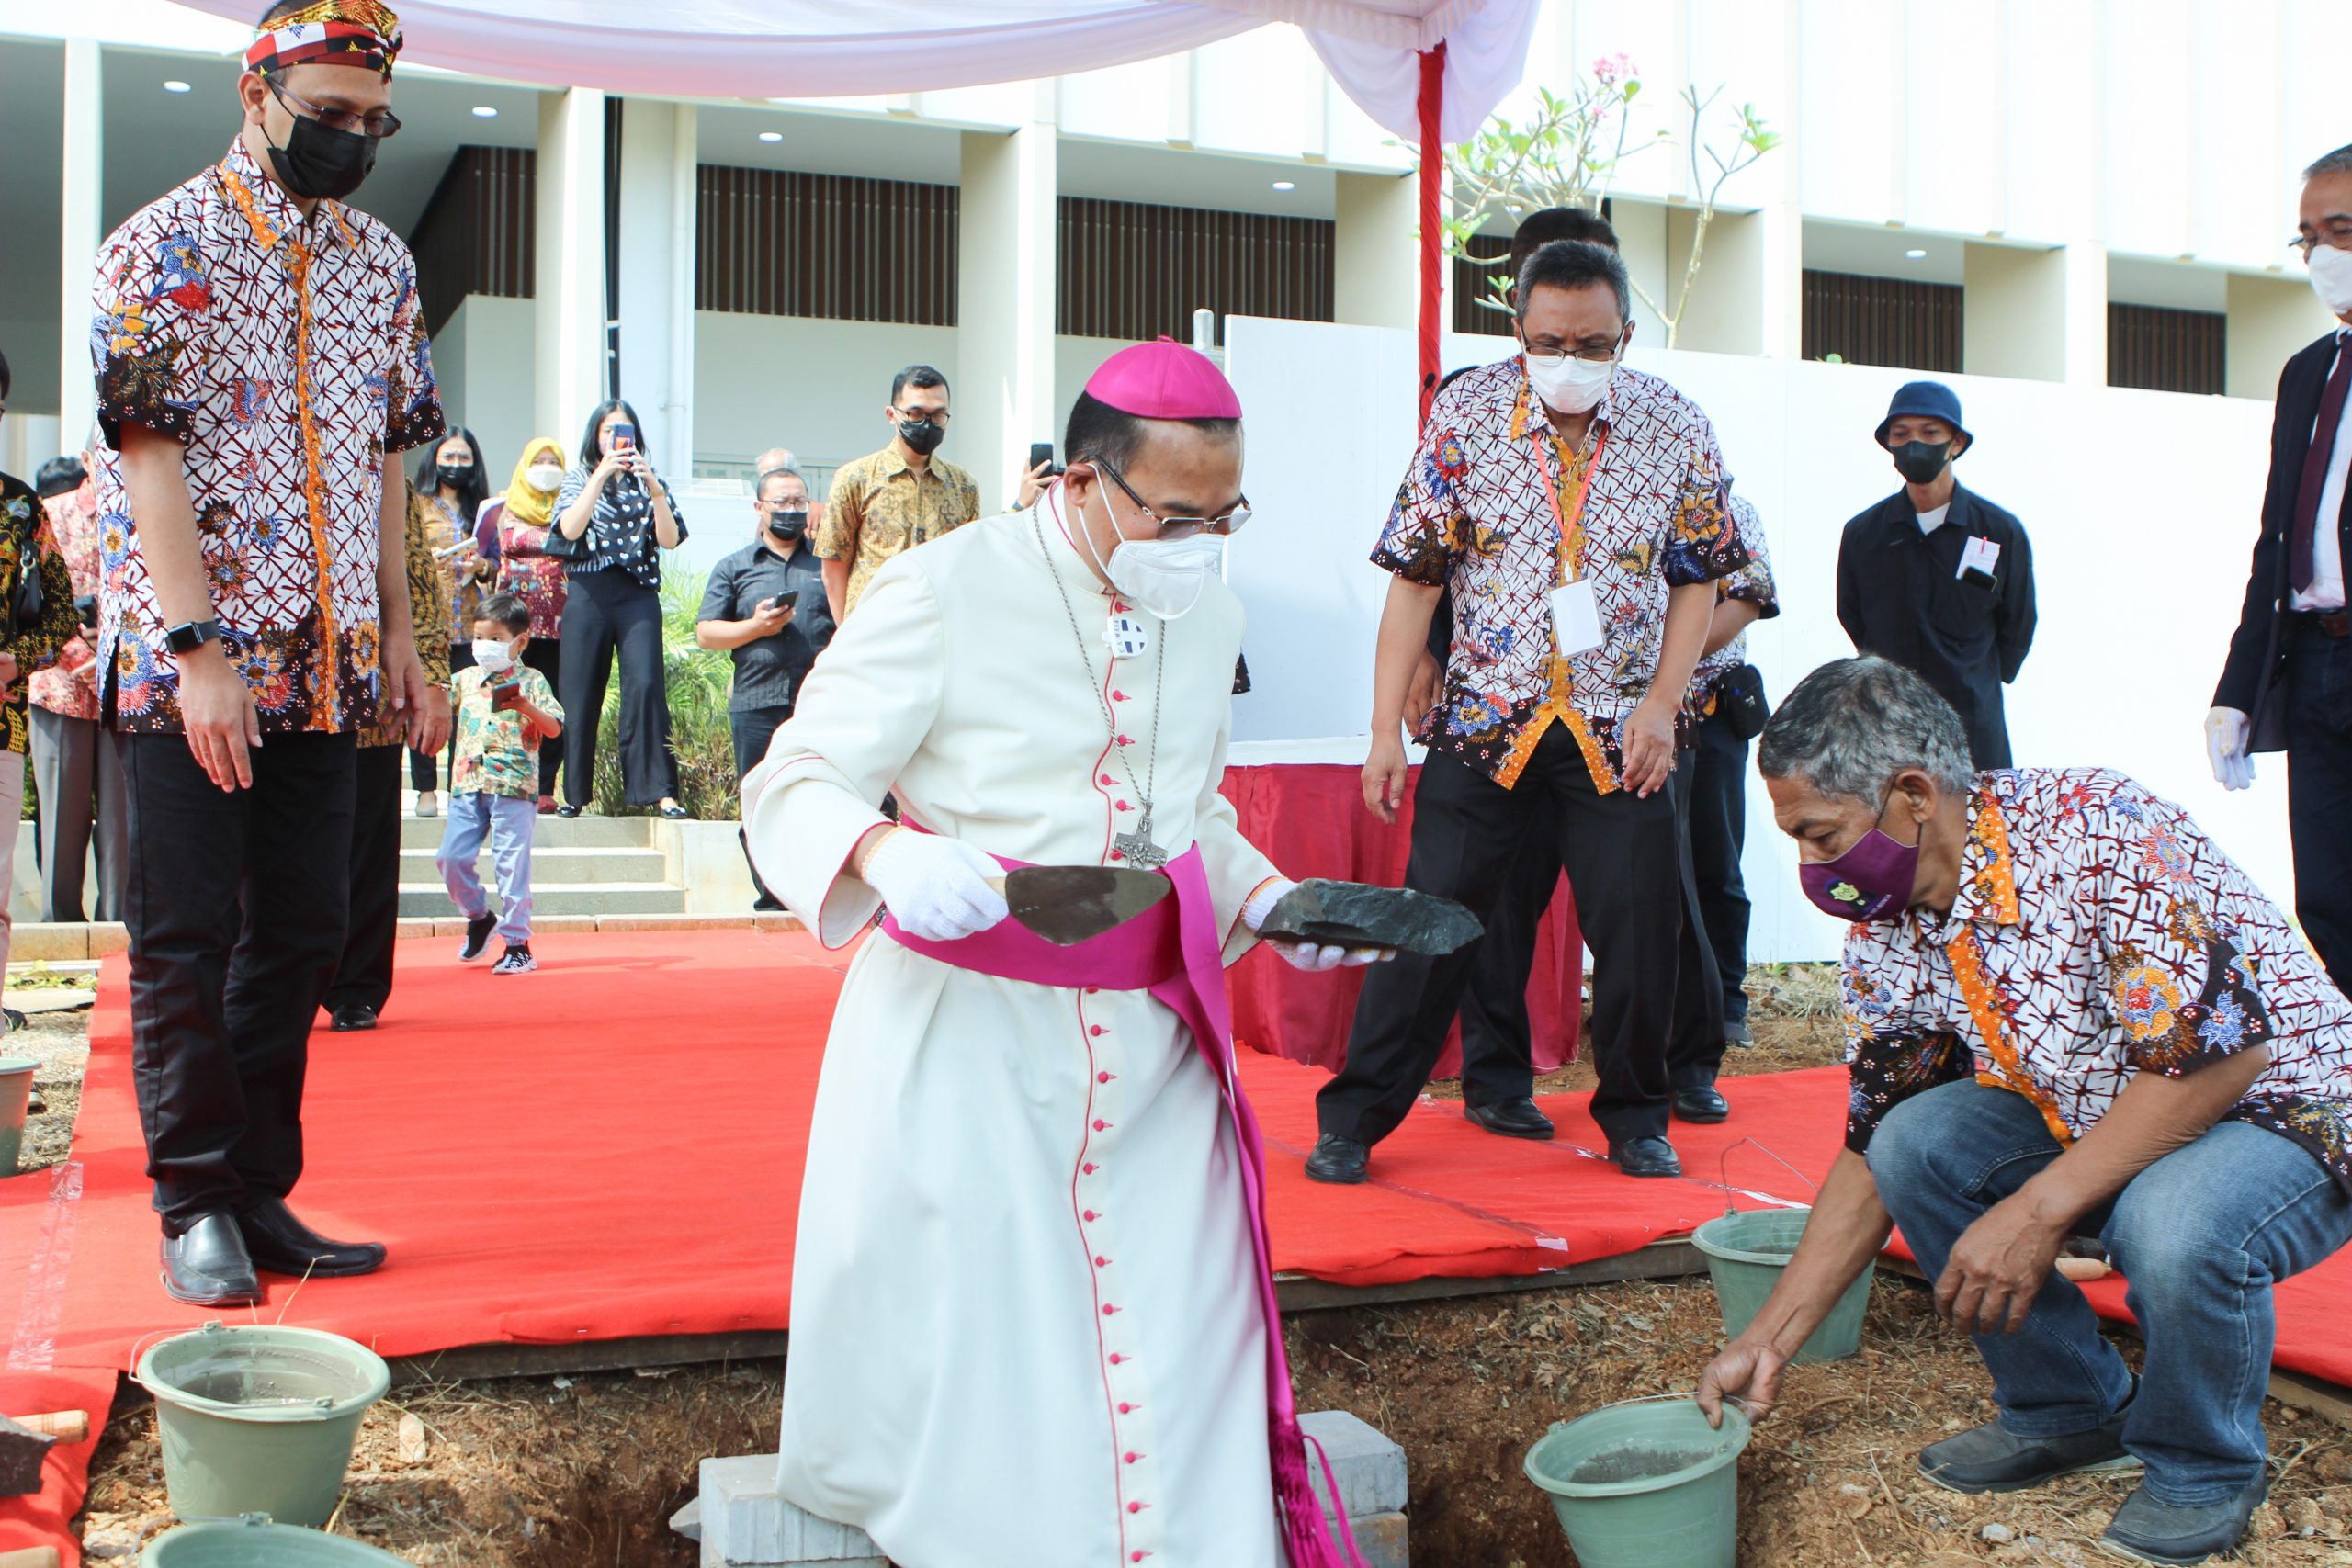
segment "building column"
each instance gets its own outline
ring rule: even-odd
[[[1417,324],[1419,288],[1419,175],[1340,172],[1336,175],[1334,255],[1334,321],[1340,324],[1412,329]]]
[[[2233,274],[2226,278],[2225,392],[2227,396],[2273,400],[2285,360],[2337,325],[2300,272],[2274,277]]]
[[[1969,243],[1963,263],[1964,310],[1962,366],[1966,373],[2104,387],[2107,376],[2107,264],[2105,249],[2092,243],[2042,251]]]
[[[698,109],[692,105],[632,100],[622,119],[619,243],[619,305],[622,392],[649,423],[648,441],[660,469],[681,486],[691,477],[694,455],[693,407],[695,343]]]
[[[72,38],[65,44],[60,317],[59,395],[61,449],[77,451],[89,434],[95,419],[96,396],[89,335],[93,307],[96,254],[103,240],[101,205],[103,186],[102,74],[100,44],[93,38]]]
[[[1055,386],[1057,156],[1049,84],[1041,84],[1036,118],[1010,134],[967,130],[962,136],[956,366],[950,375],[955,423],[948,455],[975,476],[984,513],[992,513],[1014,499],[1030,443],[1060,438],[1053,423],[1058,407]]]
[[[537,166],[536,380],[534,428],[566,440],[603,399],[605,320],[604,93],[575,88],[542,95]]]

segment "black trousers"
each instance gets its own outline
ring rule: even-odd
[[[322,1004],[330,1011],[361,1004],[380,1014],[384,1010],[393,985],[393,953],[397,930],[401,830],[400,745],[357,749],[350,863],[349,918],[339,964]]]
[[[300,1115],[310,1029],[342,955],[348,905],[357,749],[355,735],[276,735],[252,754],[253,787],[227,794],[209,783],[179,735],[121,736],[133,866],[128,905],[134,1080],[148,1151],[148,1171],[166,1234],[177,1235],[201,1213],[292,1190],[304,1165]]]
[[[2289,814],[2297,892],[2297,914],[2312,946],[2337,988],[2352,997],[2352,639],[2327,637],[2312,615],[2289,616],[2285,679]]]
[[[535,637],[525,647],[521,660],[524,665],[541,673],[561,703],[560,680],[561,642],[555,638],[541,639]],[[543,796],[554,796],[559,773],[563,764],[564,747],[554,744],[543,744],[538,748],[539,794]]]
[[[1666,1133],[1669,1106],[1668,1050],[1684,911],[1675,809],[1670,795],[1597,794],[1573,734],[1556,723],[1543,736],[1516,786],[1507,789],[1452,758],[1431,755],[1419,776],[1407,886],[1460,900],[1484,920],[1505,894],[1514,861],[1534,841],[1549,840],[1567,872],[1596,964],[1595,1055],[1600,1079],[1592,1111],[1611,1141]],[[1319,1129],[1373,1144],[1395,1129],[1413,1104],[1438,1057],[1477,959],[1476,947],[1438,959],[1406,953],[1370,968],[1355,1010],[1344,1068],[1318,1095]]]
[[[1678,775],[1688,774],[1689,802],[1687,837],[1695,887],[1697,917],[1713,959],[1720,990],[1723,1021],[1744,1024],[1749,1006],[1745,986],[1751,904],[1745,891],[1743,871],[1749,747],[1720,711],[1699,723],[1695,750],[1684,757]]]
[[[659,594],[617,569],[575,573],[569,578],[558,695],[565,713],[564,757],[566,801],[584,807],[594,796],[596,748],[605,692],[616,659],[619,664],[621,709],[617,738],[627,805],[648,806],[677,794],[675,761],[670,747],[662,641],[662,615]]]
[[[1532,831],[1513,862],[1475,955],[1471,979],[1460,1008],[1465,1102],[1478,1106],[1531,1094],[1533,1079],[1532,1020],[1525,998],[1536,955],[1540,921],[1553,900],[1564,863],[1555,842],[1541,831]],[[1669,1081],[1674,1090],[1713,1085],[1724,1050],[1724,1016],[1714,961],[1700,917],[1692,859],[1693,755],[1685,751],[1668,783],[1677,821],[1678,877],[1683,899],[1671,1028],[1666,1053]],[[1579,901],[1580,925],[1590,922]]]
[[[764,758],[775,731],[791,716],[792,705],[783,705],[729,711],[729,720],[739,782]],[[747,834],[739,828],[739,840],[742,842],[746,859],[757,894],[755,910],[780,910],[785,907],[766,886],[750,855]]]
[[[438,790],[439,757],[417,751],[412,748],[408,752],[411,786],[421,793]],[[469,642],[449,644],[450,667],[452,675],[475,664],[472,644]],[[454,727],[449,739],[446,744],[442,755],[447,757],[453,771],[456,738]]]

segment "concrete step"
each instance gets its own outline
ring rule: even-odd
[[[607,916],[685,913],[685,890],[666,882],[612,882],[580,884],[545,884],[535,878],[532,891],[535,914],[548,916]],[[438,882],[401,884],[399,912],[402,918],[445,918],[454,913],[447,889]],[[490,892],[495,905],[494,884]]]
[[[667,883],[669,874],[667,859],[660,851],[650,848],[581,848],[550,844],[535,839],[532,851],[533,882],[552,885],[616,883]],[[403,885],[430,885],[437,882],[436,848],[408,848],[401,851],[400,879]],[[476,861],[487,878],[495,861],[487,840]]]
[[[584,816],[569,819],[550,815],[537,818],[534,840],[536,850],[643,848],[651,845],[655,819],[650,818]],[[414,817],[412,809],[402,818],[401,844],[403,851],[421,850],[429,852],[437,849],[447,829],[446,815],[424,819]]]

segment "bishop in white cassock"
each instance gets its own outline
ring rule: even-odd
[[[854,941],[886,902],[892,919],[856,955],[839,1002],[816,1099],[796,1247],[780,1476],[784,1496],[818,1516],[863,1528],[900,1568],[1271,1568],[1341,1562],[1306,1484],[1264,1251],[1255,1131],[1232,1080],[1219,977],[1289,884],[1243,836],[1219,788],[1244,613],[1216,570],[1229,529],[1244,519],[1238,400],[1209,360],[1166,339],[1114,355],[1077,400],[1065,446],[1071,468],[1031,510],[982,520],[901,556],[875,578],[743,788],[750,845],[764,880],[829,947]],[[1164,862],[1181,897],[1163,900],[1159,967],[1136,949],[1145,920],[1039,964],[988,881],[1012,863],[1157,868]],[[1167,999],[1180,902],[1195,977],[1206,967],[1216,1020],[1195,1027]],[[1377,954],[1283,946],[1291,962],[1321,968]],[[887,791],[898,797],[903,828],[877,810]]]

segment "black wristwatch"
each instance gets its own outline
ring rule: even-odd
[[[168,628],[166,635],[168,649],[175,655],[185,655],[193,652],[208,642],[217,640],[221,633],[217,619],[206,619]]]

